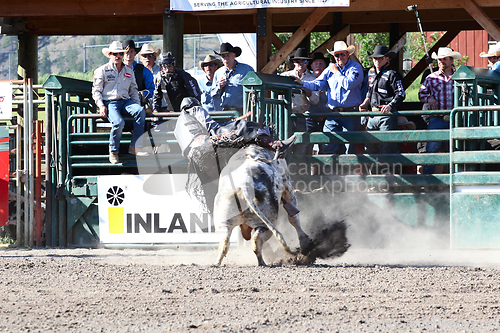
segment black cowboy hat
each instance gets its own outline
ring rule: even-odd
[[[312,59],[309,62],[307,66],[308,69],[311,70],[311,66],[314,61],[317,60],[322,60],[324,61],[326,66],[328,66],[330,62],[330,60],[327,56],[326,58],[323,53],[319,52],[315,52],[313,55]]]
[[[390,58],[391,59],[395,57],[396,53],[394,52],[389,52],[389,48],[386,46],[376,45],[372,54],[367,53],[369,57],[374,58],[384,57],[386,56]]]
[[[134,41],[130,39],[128,39],[122,42],[122,47],[124,50],[128,50],[128,49],[132,48],[137,52],[141,51],[140,50],[140,48],[137,48]]]
[[[220,52],[214,51],[215,54],[220,55],[225,54],[231,52],[235,53],[236,57],[238,57],[241,55],[242,51],[240,47],[234,47],[229,43],[225,42],[227,43],[222,43],[220,46]]]
[[[294,59],[301,59],[309,60],[313,59],[309,56],[309,52],[304,48],[299,48],[293,53],[293,57],[291,57],[292,61]]]

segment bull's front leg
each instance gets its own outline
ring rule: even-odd
[[[230,238],[232,231],[233,227],[224,227],[225,231],[225,232],[222,239],[219,244],[219,255],[217,260],[214,265],[215,266],[220,266],[224,257],[227,255],[229,249],[230,243]],[[221,230],[223,229],[222,227]]]
[[[256,228],[253,237],[253,250],[257,258],[259,267],[260,266],[266,266],[266,264],[263,258],[262,252],[263,244],[272,236],[272,232],[269,229],[261,227],[257,227],[259,228]]]
[[[306,255],[313,250],[314,246],[314,243],[309,236],[305,233],[301,227],[300,223],[299,214],[297,214],[293,216],[288,216],[288,219],[290,223],[295,229],[297,233],[299,240],[300,248],[300,252],[304,255]]]

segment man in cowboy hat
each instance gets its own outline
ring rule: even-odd
[[[110,154],[109,159],[112,164],[119,163],[118,152],[119,154],[120,141],[125,122],[121,113],[126,113],[132,116],[134,120],[133,133],[129,150],[129,154],[140,155],[145,155],[145,153],[141,152],[142,144],[139,138],[144,132],[145,116],[145,112],[144,108],[140,106],[140,101],[134,74],[133,70],[122,62],[125,51],[119,41],[113,41],[108,48],[103,48],[102,53],[109,58],[109,62],[95,70],[94,75],[92,91],[92,96],[99,110],[102,117],[107,117],[112,125],[110,136],[110,141],[109,148]]]
[[[125,51],[123,62],[129,67],[133,69],[136,81],[141,102],[141,105],[147,108],[151,103],[154,91],[154,80],[153,75],[150,70],[143,65],[136,62],[135,58],[139,49],[135,47],[135,41],[129,39],[122,42],[122,46]]]
[[[248,72],[254,71],[254,69],[249,65],[237,61],[236,58],[240,56],[242,51],[240,47],[234,47],[229,43],[222,43],[219,52],[214,51],[214,53],[220,56],[224,66],[217,70],[214,75],[214,84],[211,89],[211,95],[213,99],[221,99],[221,108],[224,110],[236,110],[242,113],[243,109],[243,89],[241,82]]]
[[[487,58],[487,68],[488,68],[492,69],[493,65],[498,61],[498,56],[496,55],[496,51],[499,50],[500,52],[500,42],[498,43],[489,45],[489,47],[488,52],[482,52],[478,55],[482,58]]]
[[[143,44],[141,49],[139,53],[140,57],[141,63],[152,72],[154,78],[160,71],[160,67],[155,63],[157,58],[160,54],[161,52],[159,48],[155,50],[153,46],[148,43],[144,43],[146,44]]]
[[[368,71],[368,81],[369,85],[367,94],[365,99],[359,107],[359,111],[365,112],[370,111],[380,112],[384,114],[383,116],[372,116],[368,117],[366,126],[367,130],[376,130],[385,131],[398,129],[398,117],[390,114],[397,110],[405,98],[405,93],[401,75],[393,68],[389,65],[389,61],[397,54],[390,52],[388,47],[377,45],[374,49],[373,53],[368,55],[372,58],[374,66]],[[370,154],[375,153],[388,154],[397,153],[398,149],[396,143],[384,143],[380,144],[367,144],[365,147],[366,152]]]
[[[461,54],[447,47],[439,47],[437,55],[434,51],[431,56],[433,59],[437,59],[439,70],[428,75],[421,86],[419,93],[419,98],[422,103],[428,103],[430,110],[451,110],[454,106],[454,82],[451,78],[455,71],[453,65],[453,61],[461,58]],[[449,117],[442,115],[430,115],[427,129],[449,129]],[[439,152],[443,147],[443,151],[447,151],[448,147],[445,143],[442,148],[441,142],[427,142],[425,150],[429,153]],[[436,168],[432,166],[424,166],[423,172],[427,174],[434,173]]]
[[[327,105],[331,112],[357,111],[358,107],[362,100],[361,92],[361,88],[363,81],[363,70],[361,66],[358,62],[349,59],[350,54],[354,53],[355,47],[352,45],[348,46],[344,41],[336,41],[333,50],[328,52],[334,56],[336,63],[332,64],[326,69],[322,73],[319,77],[312,81],[295,80],[305,88],[312,91],[321,90],[326,91],[328,98]],[[328,132],[357,131],[360,125],[360,117],[331,117],[326,119],[323,131]],[[328,144],[323,147],[324,153],[342,154],[346,152],[346,148],[344,145],[332,144]],[[348,153],[355,153],[355,145],[348,145],[347,149]]]
[[[279,74],[282,76],[289,76],[298,78],[303,81],[311,81],[315,79],[315,77],[308,68],[309,62],[312,58],[309,56],[309,52],[304,48],[297,48],[290,57],[290,61],[293,65],[293,69]],[[292,113],[302,113],[308,110],[310,106],[310,102],[307,97],[307,95],[311,95],[311,92],[304,89],[292,89]],[[306,132],[306,118],[293,118],[293,130],[296,132]],[[312,145],[299,145],[292,148],[294,153],[302,155],[312,151]]]
[[[205,72],[206,76],[197,80],[201,91],[201,104],[203,108],[207,111],[212,111],[221,110],[221,99],[213,99],[210,92],[213,85],[212,83],[216,70],[222,67],[222,62],[213,55],[207,55],[204,60],[199,62],[199,67]]]
[[[328,101],[328,94],[324,91],[319,90],[315,91],[312,91],[308,99],[311,104],[308,111],[310,115],[319,115],[331,112],[327,105]],[[324,54],[320,52],[314,52],[312,59],[309,61],[308,68],[312,71],[313,77],[318,78],[330,63],[330,59],[324,56]],[[306,118],[306,132],[323,132],[325,118]],[[323,145],[319,145],[319,153],[323,154]]]

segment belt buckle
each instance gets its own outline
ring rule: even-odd
[[[343,112],[344,108],[337,106],[338,107],[334,107],[333,110],[335,112]]]

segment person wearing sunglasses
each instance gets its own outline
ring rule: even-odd
[[[213,55],[209,54],[205,58],[204,60],[199,62],[200,68],[205,72],[205,76],[197,80],[201,91],[201,104],[203,108],[207,111],[211,112],[212,111],[221,110],[221,102],[220,98],[212,98],[211,94],[211,90],[213,85],[213,81],[216,70],[222,67],[222,62]]]
[[[359,107],[359,111],[364,112],[370,111],[383,113],[383,115],[372,116],[368,117],[366,127],[367,131],[373,131],[377,130],[381,131],[398,130],[398,116],[393,114],[402,104],[406,96],[402,81],[402,77],[399,72],[389,65],[389,61],[396,56],[396,53],[389,50],[387,46],[376,45],[372,54],[368,54],[372,59],[374,66],[368,71],[368,79],[369,85],[367,94],[364,101]],[[383,143],[379,144],[365,144],[365,152],[369,154],[393,154],[398,152],[398,148],[396,143]],[[391,168],[387,168],[387,173],[392,173]]]
[[[141,63],[152,72],[154,78],[160,71],[160,67],[156,63],[157,58],[158,58],[161,53],[161,52],[160,48],[155,50],[153,46],[148,43],[146,43],[142,45],[141,49],[138,54],[139,54]]]
[[[296,82],[300,84],[305,88],[312,91],[322,90],[328,95],[327,106],[331,112],[357,111],[362,101],[361,89],[364,77],[362,65],[355,61],[348,58],[355,50],[355,46],[351,45],[349,46],[343,41],[335,41],[333,50],[328,52],[334,57],[335,63],[331,64],[322,72],[320,76],[311,81],[304,81],[296,78]],[[358,131],[360,124],[360,117],[330,117],[325,120],[323,131],[329,132]],[[331,144],[325,144],[322,151],[326,154],[343,154],[347,151],[350,155],[355,153],[355,145]]]
[[[308,68],[309,62],[312,58],[309,56],[309,52],[304,48],[298,48],[290,55],[290,64],[294,68],[279,75],[284,76],[289,76],[296,77],[303,81],[310,81],[315,79],[315,77]],[[307,97],[311,95],[311,91],[307,91],[304,89],[292,89],[292,113],[303,113],[308,111],[311,104]],[[293,130],[296,132],[306,132],[306,118],[293,118]],[[305,154],[308,152],[312,152],[312,145],[297,145],[293,147],[293,152],[296,154]]]
[[[109,161],[113,164],[119,163],[119,157],[118,157],[122,133],[125,123],[122,114],[129,114],[134,119],[132,139],[129,148],[129,153],[136,155],[147,155],[147,153],[142,151],[143,144],[139,139],[144,132],[145,118],[145,110],[141,105],[134,73],[133,69],[127,66],[123,62],[123,58],[126,51],[122,48],[122,43],[118,41],[113,41],[110,46],[102,49],[102,53],[109,58],[108,63],[96,69],[94,73],[92,92],[92,96],[99,111],[101,116],[108,119],[112,125],[110,133],[109,154]]]

